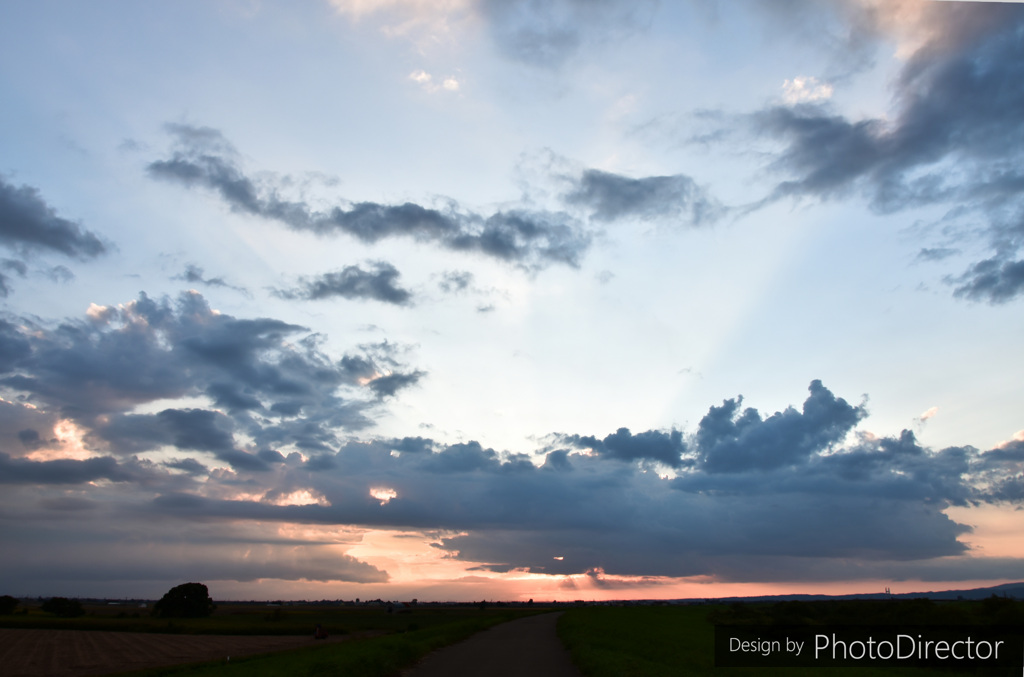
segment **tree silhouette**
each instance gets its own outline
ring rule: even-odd
[[[163,618],[195,618],[209,616],[216,607],[209,595],[206,585],[199,583],[185,583],[172,588],[154,605],[153,614]]]
[[[79,600],[60,597],[54,597],[41,604],[41,610],[47,613],[51,613],[60,617],[75,617],[83,615],[85,612]]]
[[[19,604],[19,600],[9,595],[3,595],[0,599],[0,615],[5,615],[13,613],[16,608]]]

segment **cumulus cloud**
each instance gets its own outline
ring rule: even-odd
[[[866,414],[864,407],[849,405],[843,398],[837,398],[816,379],[810,386],[810,394],[799,413],[792,407],[763,419],[755,408],[740,409],[742,398],[726,400],[720,407],[713,406],[701,421],[696,436],[698,456],[702,468],[711,473],[746,471],[752,468],[771,469],[789,465],[798,465],[815,454],[821,453],[842,440]]]
[[[1020,252],[1024,245],[1024,177],[1019,170],[1024,154],[1024,124],[1014,112],[1024,107],[1024,92],[1016,85],[1024,75],[1024,46],[1018,36],[1024,21],[1024,6],[1007,3],[924,3],[900,2],[886,8],[885,3],[859,3],[869,8],[870,26],[874,31],[897,30],[917,36],[893,87],[895,115],[890,119],[874,118],[852,119],[821,106],[804,103],[766,108],[751,117],[757,132],[786,143],[774,160],[773,169],[792,175],[777,185],[768,201],[786,197],[812,197],[827,199],[863,193],[876,211],[887,213],[928,205],[955,205],[968,212],[984,215],[988,222],[988,237],[995,255],[972,265],[961,277],[951,279],[956,297],[999,303],[1018,298],[1024,289]]]
[[[202,187],[213,191],[235,212],[279,222],[291,229],[325,235],[344,233],[366,243],[374,243],[387,238],[402,237],[433,243],[454,251],[473,252],[533,269],[542,268],[557,263],[576,267],[590,245],[591,236],[567,214],[524,210],[499,211],[487,216],[463,209],[452,200],[442,210],[410,202],[394,205],[366,202],[346,202],[319,212],[303,201],[291,201],[281,197],[281,186],[272,181],[264,188],[243,172],[238,163],[237,153],[219,131],[210,128],[168,124],[167,129],[175,137],[176,149],[169,159],[153,161],[146,169],[151,177],[190,187]]]
[[[278,291],[278,295],[284,298],[297,298],[307,300],[320,300],[338,297],[352,300],[356,299],[373,300],[400,306],[411,304],[413,293],[397,285],[400,272],[390,263],[379,261],[371,264],[372,270],[364,270],[358,266],[347,266],[341,271],[325,273],[312,278],[303,280],[298,288]]]

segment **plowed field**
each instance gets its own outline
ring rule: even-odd
[[[185,663],[215,660],[317,645],[347,639],[347,635],[318,641],[309,636],[250,636],[186,635],[97,631],[18,629],[0,629],[0,674],[10,677],[31,677],[52,676],[71,677],[106,674]]]

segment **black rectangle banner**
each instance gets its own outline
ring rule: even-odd
[[[959,669],[1024,667],[1024,628],[999,626],[845,626],[819,625],[789,626],[769,625],[716,625],[715,630],[715,667],[844,667],[867,666],[910,667],[943,667]]]

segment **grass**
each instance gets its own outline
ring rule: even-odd
[[[274,607],[259,604],[221,603],[211,617],[187,619],[164,619],[148,616],[148,609],[100,605],[85,605],[86,615],[75,618],[60,618],[44,613],[37,607],[30,607],[27,614],[0,616],[0,627],[170,633],[183,634],[251,635],[311,635],[316,624],[321,624],[333,635],[371,631],[391,633],[418,629],[465,619],[474,619],[485,613],[473,606],[448,607],[428,605],[409,607],[389,613],[381,606],[301,605]],[[488,611],[499,611],[502,607],[492,607]]]
[[[124,677],[161,677],[173,675],[179,677],[248,677],[313,677],[333,675],[357,675],[361,677],[392,677],[433,650],[455,643],[496,624],[538,612],[519,609],[495,609],[486,611],[475,610],[467,615],[458,613],[436,614],[431,626],[383,636],[234,660],[155,669],[125,673]]]
[[[681,674],[726,676],[731,675],[835,675],[839,677],[877,676],[950,677],[966,673],[918,668],[714,668],[714,625],[707,616],[721,607],[696,605],[687,606],[586,607],[570,609],[559,619],[558,632],[580,670],[588,677],[676,677]]]

